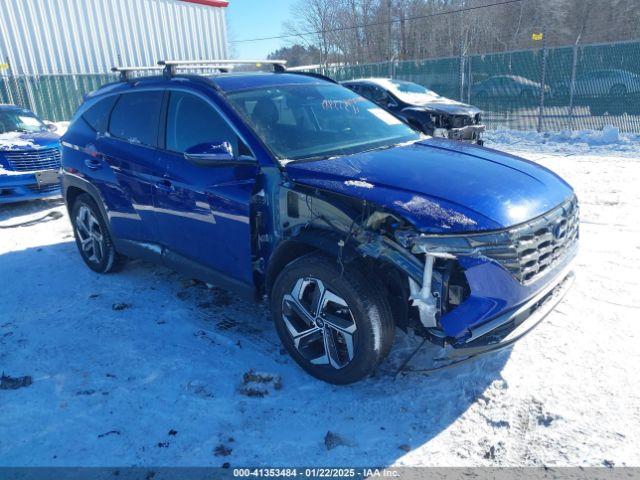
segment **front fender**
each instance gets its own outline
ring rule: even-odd
[[[405,118],[407,122],[419,128],[423,133],[430,134],[434,131],[434,125],[432,121],[431,116],[429,112],[422,108],[414,107],[407,107],[401,111],[401,116]]]

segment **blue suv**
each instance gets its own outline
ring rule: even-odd
[[[60,195],[60,188],[58,176],[61,155],[59,137],[52,132],[56,130],[54,125],[47,125],[42,121],[30,110],[12,105],[0,105],[0,204],[51,197]]]
[[[391,350],[395,328],[410,329],[447,349],[451,359],[467,358],[507,347],[530,330],[553,308],[569,285],[578,238],[578,204],[572,188],[554,173],[532,162],[483,147],[424,136],[383,109],[350,90],[320,76],[277,69],[274,73],[177,74],[177,64],[167,64],[165,75],[124,80],[93,92],[79,109],[63,139],[62,186],[80,254],[90,268],[103,274],[117,269],[128,256],[149,260],[255,299],[268,299],[280,340],[297,363],[313,376],[339,385],[354,382],[370,374]]]

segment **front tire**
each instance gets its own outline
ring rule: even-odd
[[[73,204],[71,215],[71,221],[74,231],[75,240],[80,254],[87,266],[98,273],[108,273],[117,270],[122,264],[125,259],[116,252],[105,221],[100,211],[92,197],[86,193],[78,196]]]
[[[300,258],[287,265],[276,279],[271,296],[271,307],[277,332],[287,351],[300,366],[314,377],[333,384],[348,384],[358,381],[372,373],[389,352],[393,343],[395,328],[390,308],[383,289],[375,278],[366,279],[359,270],[350,265],[345,266],[344,271],[336,265],[336,261],[324,255],[313,253]]]

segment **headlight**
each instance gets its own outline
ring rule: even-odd
[[[406,248],[410,248],[413,253],[423,253],[427,252],[442,253],[449,253],[455,255],[470,255],[483,253],[488,250],[507,247],[511,244],[511,240],[507,231],[495,232],[484,234],[456,235],[428,235],[406,230],[398,230],[395,234],[396,240]]]

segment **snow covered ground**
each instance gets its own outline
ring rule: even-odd
[[[165,269],[138,261],[129,263],[120,274],[99,276],[85,267],[77,253],[66,214],[60,202],[40,202],[1,207],[0,225],[6,226],[58,210],[66,216],[15,229],[0,229],[0,371],[13,377],[31,375],[33,384],[14,390],[0,390],[0,465],[51,466],[176,466],[263,465],[435,465],[439,466],[528,465],[640,466],[640,227],[637,220],[640,207],[640,145],[636,138],[598,143],[580,136],[542,136],[500,131],[490,133],[489,146],[514,152],[552,168],[573,184],[582,202],[581,249],[574,288],[544,323],[511,350],[431,376],[412,373],[393,378],[394,368],[417,342],[398,331],[395,351],[375,377],[349,387],[333,387],[308,377],[281,351],[266,309],[197,283]],[[261,378],[246,374],[252,370],[266,374]]]

